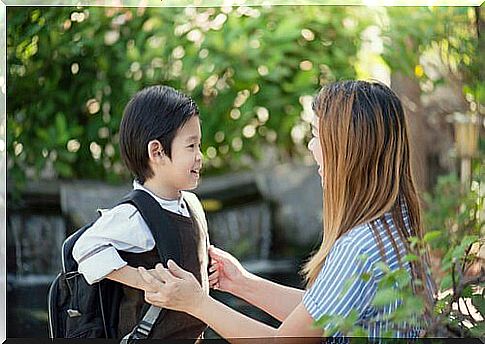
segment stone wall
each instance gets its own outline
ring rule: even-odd
[[[275,238],[287,246],[308,247],[316,244],[321,233],[322,211],[322,190],[316,168],[294,164],[285,164],[249,172],[234,173],[215,177],[203,177],[199,187],[194,191],[201,199],[206,210],[209,223],[212,228],[212,241],[244,258],[268,258],[272,242]],[[8,207],[8,231],[9,271],[21,275],[32,273],[51,274],[57,271],[56,257],[64,238],[83,225],[97,218],[97,208],[110,208],[132,188],[131,183],[115,186],[97,181],[70,181],[34,183],[29,184],[17,208]]]

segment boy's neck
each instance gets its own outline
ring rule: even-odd
[[[166,200],[176,200],[180,198],[180,191],[172,188],[169,188],[163,185],[156,183],[151,179],[152,180],[148,180],[143,184],[143,188],[144,187],[159,197]]]

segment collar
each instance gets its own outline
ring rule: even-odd
[[[158,196],[135,180],[133,182],[133,189],[137,189],[142,190],[148,193],[158,202],[159,202],[162,207],[176,207],[176,208],[180,214],[184,213],[184,209],[186,209],[186,207],[185,202],[183,198],[183,195],[180,191],[180,195],[179,198],[174,200],[170,200],[164,199]]]

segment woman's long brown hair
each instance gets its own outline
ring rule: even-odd
[[[325,86],[313,100],[313,110],[319,118],[319,135],[323,159],[323,241],[319,249],[304,266],[303,271],[309,286],[313,284],[336,240],[351,229],[361,224],[369,223],[384,259],[384,250],[381,239],[374,222],[383,218],[385,213],[391,213],[399,235],[408,253],[420,254],[422,260],[410,263],[413,279],[419,278],[423,283],[413,287],[425,295],[426,314],[431,311],[433,295],[427,288],[424,264],[429,258],[421,252],[413,252],[409,243],[409,236],[423,237],[420,203],[413,178],[406,120],[402,105],[396,94],[388,87],[378,82],[354,81],[342,81]],[[401,262],[400,251],[386,221],[382,221]],[[405,226],[403,219],[403,212],[407,212],[409,219],[409,227]]]

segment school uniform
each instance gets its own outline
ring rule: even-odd
[[[148,269],[153,269],[160,260],[152,233],[136,208],[130,204],[123,204],[107,210],[100,210],[101,216],[77,241],[73,249],[73,257],[78,263],[78,270],[90,285],[104,278],[110,273],[127,265],[134,267],[142,266]],[[163,200],[135,181],[133,187],[147,192],[159,203],[166,216],[172,221],[172,225],[179,235],[181,258],[179,265],[184,269],[194,274],[205,292],[209,293],[209,286],[207,269],[209,264],[208,255],[209,240],[205,215],[202,207],[196,196],[192,193],[183,191],[178,200]],[[168,310],[154,327],[152,331],[151,339],[195,339],[199,338],[207,326],[195,317],[182,312]],[[132,330],[143,314],[145,301],[143,291],[122,284],[123,294],[120,301],[118,328],[118,337],[121,338]],[[190,203],[192,208],[187,207]]]

